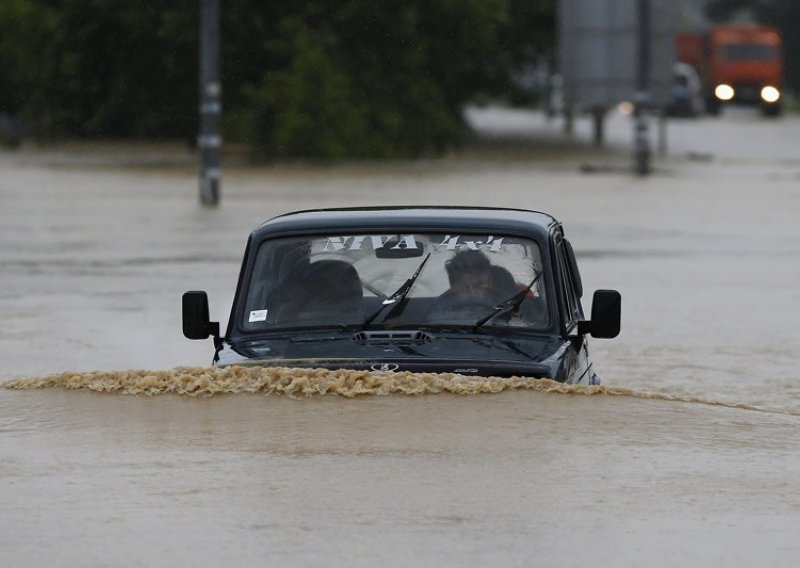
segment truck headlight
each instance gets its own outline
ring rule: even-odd
[[[735,92],[733,87],[729,85],[725,84],[720,84],[716,86],[714,93],[717,98],[722,101],[728,101],[734,98]]]
[[[780,97],[780,91],[776,87],[770,86],[766,86],[761,89],[760,95],[762,100],[767,103],[774,103],[778,101]]]

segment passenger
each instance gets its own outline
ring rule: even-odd
[[[293,285],[287,301],[280,308],[280,319],[284,322],[294,321],[308,323],[353,323],[359,314],[362,297],[362,285],[356,269],[347,262],[338,260],[320,260],[304,266],[292,279]]]
[[[526,298],[521,301],[517,309],[497,317],[495,321],[502,321],[512,325],[526,325],[533,324],[540,326],[546,315],[541,300],[532,291],[527,289],[525,284],[517,283],[510,272],[505,268],[497,266],[492,266],[492,272],[496,302],[504,302],[510,300],[520,293],[524,293]]]
[[[493,297],[500,301],[506,300],[518,292],[520,288],[510,271],[500,266],[491,266],[492,288],[492,293]]]

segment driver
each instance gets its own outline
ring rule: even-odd
[[[444,294],[455,300],[486,300],[493,287],[492,264],[480,251],[472,250],[466,250],[458,253],[445,263],[445,268],[447,272],[450,285],[450,289]]]
[[[494,321],[505,321],[512,325],[546,325],[547,314],[543,307],[539,307],[535,296],[523,285],[518,284],[508,269],[493,264],[481,251],[473,250],[459,251],[445,263],[450,285],[449,289],[439,296],[431,310],[429,320],[439,322],[446,320],[461,323],[488,315],[491,307],[498,303],[513,300],[517,294],[525,291],[527,295],[524,305],[509,313],[495,317]]]
[[[447,320],[468,321],[486,315],[488,309],[499,301],[505,300],[514,295],[518,290],[513,277],[507,269],[494,265],[480,250],[459,251],[444,264],[451,287],[439,296],[431,311],[430,317],[434,321]]]

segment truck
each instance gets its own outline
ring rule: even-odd
[[[768,26],[748,24],[726,24],[712,27],[706,32],[681,33],[676,36],[677,60],[694,67],[699,75],[707,113],[717,115],[724,104],[734,103],[758,106],[766,116],[778,116],[782,109],[784,69],[782,39],[778,30]]]

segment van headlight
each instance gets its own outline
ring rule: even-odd
[[[714,93],[716,98],[722,101],[729,101],[734,98],[735,93],[734,88],[727,84],[720,84],[716,86]]]
[[[766,86],[761,89],[760,95],[762,100],[767,103],[774,103],[779,100],[781,95],[779,90],[775,87],[771,86]]]

